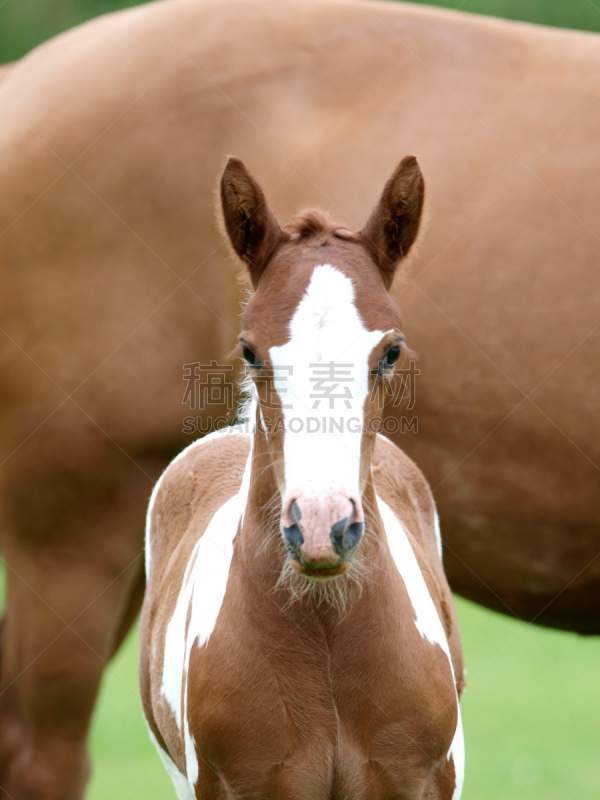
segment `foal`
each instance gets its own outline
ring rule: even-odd
[[[407,253],[417,234],[423,201],[423,181],[415,157],[405,157],[392,177],[364,229],[357,234],[331,224],[318,212],[307,212],[281,229],[257,184],[240,161],[230,158],[220,183],[224,221],[233,249],[246,263],[255,292],[243,315],[240,349],[256,387],[249,413],[250,435],[240,427],[214,433],[190,446],[171,464],[155,488],[147,517],[147,590],[142,613],[140,666],[143,704],[150,731],[181,800],[234,798],[457,800],[462,792],[463,742],[458,700],[464,680],[460,639],[451,595],[443,573],[434,501],[421,472],[398,448],[376,433],[378,391],[393,372],[404,344],[398,313],[387,293],[398,261]]]

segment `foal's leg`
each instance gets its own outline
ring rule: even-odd
[[[7,573],[7,603],[2,626],[2,647],[0,657],[0,798],[8,800],[80,800],[89,772],[86,744],[87,733],[103,670],[135,617],[141,597],[141,585],[144,513],[157,469],[149,477],[120,454],[113,453],[101,463],[85,464],[79,470],[37,469],[29,465],[2,487],[3,503],[1,543]]]
[[[444,764],[438,774],[432,778],[422,796],[422,800],[453,800],[456,786],[456,779],[454,765],[452,759],[448,759]]]

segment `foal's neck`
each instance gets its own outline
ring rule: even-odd
[[[250,454],[250,482],[242,529],[246,546],[265,550],[265,539],[268,543],[273,537],[278,543],[281,538],[279,532],[281,508],[281,498],[278,488],[266,434],[261,426],[261,418],[258,408],[253,407],[251,413],[255,419],[252,435],[252,444]]]

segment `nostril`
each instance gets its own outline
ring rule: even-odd
[[[354,522],[350,523],[350,518],[344,518],[332,526],[331,531],[331,538],[333,547],[336,553],[341,556],[345,556],[357,547],[362,537],[364,530],[364,522]]]
[[[299,523],[301,517],[301,513],[300,508],[296,500],[293,500],[290,506],[290,512],[293,519],[295,523]]]
[[[295,550],[298,551],[304,542],[304,538],[299,525],[295,523],[288,527],[283,526],[283,531],[285,538],[291,547]]]
[[[346,531],[349,523],[349,517],[347,517],[335,523],[331,528],[331,537],[333,548],[338,555],[342,555],[346,549],[344,540]]]
[[[346,550],[351,550],[355,549],[363,536],[364,528],[364,522],[354,522],[347,526],[344,536],[344,546]]]
[[[284,517],[282,523],[282,529],[288,549],[296,556],[304,542],[304,538],[300,527],[298,523],[301,517],[300,507],[295,499],[287,506],[288,512]],[[286,522],[291,524],[286,526]]]

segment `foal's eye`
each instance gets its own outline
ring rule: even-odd
[[[246,361],[251,367],[258,367],[262,366],[261,362],[257,358],[255,353],[248,347],[244,347],[242,353],[243,357]]]
[[[398,361],[400,354],[400,345],[395,345],[387,352],[382,360],[382,367],[387,368],[391,367]]]

